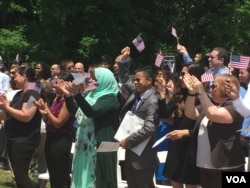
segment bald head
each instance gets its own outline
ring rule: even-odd
[[[75,62],[74,71],[76,73],[83,73],[84,71],[84,64],[81,62],[77,62],[76,64]]]
[[[50,69],[51,71],[51,75],[52,77],[56,77],[60,72],[60,66],[57,64],[53,64],[53,66],[52,64]]]

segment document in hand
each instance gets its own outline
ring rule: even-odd
[[[119,147],[119,143],[117,142],[102,141],[100,145],[97,150],[97,152],[113,152],[117,151]]]
[[[120,141],[126,138],[132,134],[140,129],[141,129],[144,124],[144,120],[140,118],[130,111],[128,111],[125,115],[114,137],[116,140]],[[140,156],[144,149],[150,139],[150,137],[148,138],[139,144],[135,147],[131,149],[134,152],[139,156]]]

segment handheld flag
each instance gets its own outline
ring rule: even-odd
[[[175,28],[173,27],[172,26],[172,31],[171,32],[174,37],[176,37],[177,41],[177,43],[179,43],[177,33]]]
[[[19,55],[20,54],[16,54],[16,56],[15,60],[18,64],[20,60]]]
[[[229,63],[230,67],[238,69],[247,69],[249,63],[250,57],[248,56],[232,55],[230,55],[230,61]]]
[[[158,53],[155,60],[155,65],[158,67],[160,67],[163,59],[165,57],[160,53]]]
[[[202,83],[207,82],[214,81],[214,78],[213,73],[206,73],[205,71],[205,73],[201,75],[201,79]]]
[[[95,89],[100,85],[96,82],[92,83],[87,84],[89,85],[84,89],[84,93],[85,92],[91,91]]]
[[[142,51],[145,49],[145,45],[143,40],[141,36],[141,34],[139,34],[132,42],[140,53]]]

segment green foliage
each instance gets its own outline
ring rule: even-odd
[[[97,46],[99,41],[96,37],[92,36],[93,37],[83,37],[81,41],[79,42],[80,46],[81,47],[77,50],[80,55],[82,55],[83,59],[91,60],[90,59],[90,58],[94,53],[96,51],[94,51]]]
[[[15,58],[17,53],[21,54],[27,50],[29,46],[29,44],[25,37],[24,32],[24,28],[22,27],[18,27],[13,30],[4,29],[0,29],[0,53],[3,58],[4,61],[8,62],[12,62]]]
[[[129,0],[88,0],[84,1],[76,0],[40,0],[36,1],[28,0],[24,1],[8,0],[3,0],[0,4],[0,24],[1,28],[0,33],[0,52],[3,58],[7,61],[12,61],[16,53],[20,53],[23,60],[34,62],[39,60],[43,60],[53,63],[57,62],[63,58],[71,58],[74,60],[81,60],[88,63],[94,63],[102,54],[109,54],[115,58],[124,46],[131,46],[131,56],[134,58],[136,65],[153,65],[156,53],[160,51],[167,55],[176,55],[178,61],[182,61],[176,50],[176,40],[171,34],[171,27],[175,26],[179,38],[179,42],[187,47],[191,57],[194,57],[195,53],[200,53],[204,54],[210,51],[213,47],[220,46],[224,47],[230,52],[249,55],[250,28],[248,21],[250,17],[250,0],[212,0],[208,1],[204,0],[199,1],[193,0],[171,0],[167,1],[163,0],[147,1],[139,0],[135,1]],[[146,46],[144,52],[140,53],[133,47],[132,40],[141,32]]]

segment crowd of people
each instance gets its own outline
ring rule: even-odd
[[[244,171],[245,157],[249,156],[249,145],[250,133],[249,129],[250,109],[248,104],[250,97],[250,91],[248,87],[250,79],[250,65],[245,69],[239,69],[237,75],[227,67],[228,55],[227,51],[221,47],[216,47],[207,55],[209,64],[206,68],[200,62],[202,55],[197,53],[192,61],[185,46],[177,44],[177,52],[183,56],[183,62],[178,62],[181,66],[181,70],[170,71],[167,67],[162,66],[155,72],[151,66],[142,66],[131,72],[132,59],[129,47],[124,47],[114,61],[107,55],[102,56],[100,62],[86,68],[82,62],[74,62],[69,59],[64,60],[57,64],[50,65],[45,62],[39,62],[33,67],[26,63],[20,64],[14,64],[4,73],[0,71],[0,115],[1,123],[0,136],[1,162],[9,161],[13,173],[17,188],[33,188],[32,182],[29,177],[29,171],[32,158],[36,155],[38,162],[38,173],[43,173],[48,170],[51,188],[117,188],[117,152],[96,152],[103,141],[112,142],[117,142],[114,138],[119,126],[130,113],[143,121],[142,126],[128,136],[120,139],[119,146],[125,150],[125,161],[121,164],[123,177],[127,182],[128,188],[155,188],[154,178],[159,161],[157,155],[158,148],[153,146],[159,137],[158,133],[162,126],[168,126],[168,132],[160,133],[169,141],[168,152],[163,169],[157,172],[175,188],[194,188],[200,186],[204,188],[222,188],[222,172]],[[213,73],[213,79],[203,82],[201,78],[204,73]],[[140,154],[134,151],[134,148],[144,142],[146,142]],[[73,157],[71,155],[71,146],[75,141]],[[75,80],[79,80],[79,75],[85,78],[79,83]],[[41,123],[45,126],[45,132],[41,132]],[[96,86],[88,90],[89,86]]]

